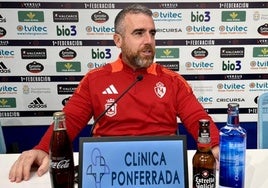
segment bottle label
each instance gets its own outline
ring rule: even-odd
[[[215,188],[216,186],[216,179],[215,175],[207,170],[201,170],[201,172],[200,173],[196,173],[193,177],[193,187],[196,188]]]
[[[67,160],[53,161],[50,162],[50,167],[54,169],[65,169],[69,168],[70,164],[70,159]]]
[[[220,164],[219,179],[219,183],[221,186],[234,187],[243,187],[244,181],[245,161],[245,150],[246,146],[245,142],[229,142],[224,139],[228,139],[229,138],[222,137],[222,141],[220,145]]]

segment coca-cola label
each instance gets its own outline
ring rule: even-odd
[[[200,173],[198,173],[194,175],[193,180],[193,187],[196,188],[215,188],[216,186],[216,178],[214,174],[209,172],[210,171],[204,170]]]
[[[66,169],[70,167],[70,159],[66,159],[68,160],[53,161],[51,159],[50,163],[50,167],[54,169]]]

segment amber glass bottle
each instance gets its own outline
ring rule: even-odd
[[[205,188],[203,187],[215,188],[216,186],[216,161],[213,155],[211,150],[210,137],[210,133],[209,120],[203,119],[199,121],[199,133],[197,146],[197,150],[192,160],[193,168],[193,188]]]

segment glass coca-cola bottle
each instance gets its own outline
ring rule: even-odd
[[[52,188],[73,188],[74,186],[74,166],[73,153],[72,144],[69,138],[66,130],[65,119],[65,113],[63,112],[56,112],[53,114],[54,126],[54,130],[51,139],[50,144],[50,148],[49,152],[50,162],[49,169]]]

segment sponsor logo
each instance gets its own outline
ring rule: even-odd
[[[111,59],[112,54],[111,53],[111,49],[109,48],[103,49],[105,50],[101,50],[98,48],[96,49],[91,49],[91,55],[92,59]]]
[[[191,11],[191,22],[209,22],[211,20],[210,11],[205,11],[202,13],[198,11]]]
[[[153,13],[153,17],[154,21],[169,21],[167,22],[174,21],[182,21],[182,14],[181,12],[167,11],[156,11],[154,12]]]
[[[83,41],[79,40],[55,40],[57,41],[53,40],[52,43],[53,46],[83,46]]]
[[[200,103],[205,104],[212,104],[213,102],[213,97],[201,96],[200,95],[197,99]]]
[[[32,101],[28,106],[28,108],[47,108],[47,104],[43,104],[45,103],[40,99],[42,98],[38,97]]]
[[[231,103],[232,102],[245,102],[245,99],[243,98],[217,98],[216,101],[217,102]]]
[[[244,92],[246,87],[246,85],[245,84],[231,83],[219,83],[218,85],[217,83],[218,92]]]
[[[179,58],[179,48],[156,48],[156,58],[163,59],[170,59]]]
[[[16,108],[16,98],[0,98],[0,108]]]
[[[255,11],[253,15],[253,20],[256,21],[262,20],[267,21],[268,19],[268,15],[266,12],[265,14],[258,12],[260,11]]]
[[[228,60],[226,61],[222,61],[222,70],[225,71],[237,71],[241,70],[242,64],[241,66],[241,62],[240,60],[236,60],[235,62],[230,61],[232,60]]]
[[[266,22],[266,24],[259,26],[257,30],[259,34],[267,36],[268,34],[268,25]]]
[[[13,50],[7,51],[9,50],[0,49],[0,58],[14,58],[14,51]]]
[[[248,28],[247,26],[242,26],[234,25],[235,26],[224,25],[226,26],[222,25],[220,26],[219,27],[220,34],[247,34]]]
[[[53,11],[53,22],[78,22],[79,20],[79,16],[78,11]]]
[[[186,62],[185,64],[186,70],[190,71],[191,70],[213,70],[214,64],[215,63],[202,61],[200,62],[192,61],[194,62]]]
[[[114,85],[112,84],[106,88],[102,93],[103,94],[118,94],[118,92]]]
[[[92,20],[97,23],[103,23],[109,20],[109,18],[108,14],[105,13],[101,11],[99,11],[94,13],[93,13],[91,17]]]
[[[267,58],[268,56],[268,47],[254,47],[253,50],[253,57],[263,58]]]
[[[212,40],[208,39],[210,40],[206,39],[199,40],[195,39],[197,40],[187,40],[185,41],[185,45],[189,46],[193,45],[191,46],[198,46],[203,45],[201,46],[211,45],[215,45],[215,40]]]
[[[191,53],[192,56],[197,59],[202,59],[208,56],[208,51],[205,49],[201,47],[197,47],[199,48],[193,50]]]
[[[60,57],[66,60],[70,60],[75,58],[77,55],[77,53],[73,50],[69,48],[64,48],[66,49],[61,50],[59,54]]]
[[[8,111],[4,112],[0,112],[0,117],[20,117],[20,112],[14,111],[10,112]]]
[[[44,12],[42,11],[18,11],[18,18],[19,22],[44,22]]]
[[[0,38],[4,37],[5,36],[7,32],[6,31],[3,27],[0,27]]]
[[[59,95],[69,94],[73,94],[78,85],[79,84],[58,84],[57,87],[57,91]]]
[[[243,75],[239,74],[227,74],[229,75],[225,75],[224,78],[224,79],[229,80],[241,80],[243,77]]]
[[[5,66],[6,65],[2,62],[0,62],[0,73],[11,73],[11,70]]]
[[[114,9],[116,8],[115,3],[84,3],[84,8],[91,9]]]
[[[168,2],[170,3],[161,3],[159,4],[159,8],[167,8],[165,9],[178,8],[179,7],[178,3],[174,3]]]
[[[30,63],[26,66],[26,68],[27,70],[32,73],[39,73],[43,71],[44,70],[44,66],[42,64],[35,61],[34,61]]]
[[[162,62],[158,61],[155,63],[157,63],[168,69],[175,71],[179,71],[179,61],[160,61]]]
[[[114,27],[100,26],[101,27],[93,26],[87,26],[86,29],[87,35],[112,35],[115,31]]]
[[[49,76],[21,76],[20,79],[21,77],[21,82],[51,82],[51,77]]]
[[[69,97],[66,98],[62,100],[62,105],[65,106],[69,100],[71,98]]]
[[[29,2],[30,3],[25,2],[24,3],[20,3],[22,9],[23,8],[40,8],[41,7],[41,3],[37,3]]]
[[[36,86],[34,87],[29,87],[29,85],[23,85],[22,92],[23,90],[23,94],[31,94],[29,93],[34,94],[42,94],[40,93],[46,94],[50,94],[51,92],[51,88],[37,88]]]
[[[108,63],[98,63],[94,62],[96,63],[92,62],[89,62],[87,65],[88,69],[92,70],[93,69],[101,67],[107,64]]]
[[[249,89],[250,87],[249,91],[264,91],[264,92],[268,91],[268,82],[252,82],[250,83],[249,84]]]
[[[6,18],[4,18],[0,13],[0,23],[5,23],[6,22]]]
[[[208,26],[203,25],[199,26],[187,26],[186,29],[187,34],[214,34],[215,32],[215,28],[214,26],[210,27]]]
[[[267,70],[268,68],[268,61],[263,61],[258,60],[254,61],[251,61],[250,64],[251,69],[252,69],[255,70],[253,69],[260,70]]]
[[[45,48],[22,48],[21,51],[21,58],[24,59],[46,59],[47,57],[47,53]]]
[[[57,36],[76,36],[77,34],[77,30],[76,25],[72,25],[65,27],[67,26],[61,25],[62,26],[57,25],[56,28],[56,32]]]
[[[12,87],[14,86],[1,85],[3,86],[0,86],[0,94],[17,94],[17,90],[18,90],[16,86]]]
[[[223,58],[240,58],[244,57],[245,49],[242,47],[238,47],[230,48],[232,47],[226,48],[224,47],[220,49],[220,57]]]
[[[156,28],[156,32],[159,33],[175,33],[182,32],[182,29],[180,28]]]
[[[201,85],[203,86],[199,85],[191,85],[192,88],[194,92],[198,92],[202,93],[207,92],[213,92],[213,86],[209,86]]]
[[[222,15],[221,15],[222,17],[221,18],[222,22],[245,22],[246,20],[246,11],[222,11]]]
[[[17,28],[18,33],[16,34],[21,35],[47,35],[47,27],[45,26],[39,26],[33,25],[29,26],[25,25],[18,25]]]
[[[72,61],[74,62],[56,62],[56,71],[59,72],[81,72],[81,64],[80,62],[76,62]]]

